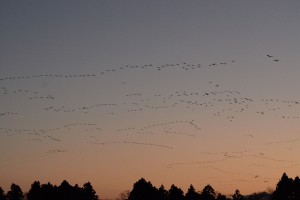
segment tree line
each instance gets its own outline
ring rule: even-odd
[[[236,190],[234,194],[230,197],[216,192],[211,185],[206,185],[201,191],[197,191],[192,184],[190,186],[185,194],[182,189],[172,184],[169,190],[166,190],[164,186],[162,185],[158,188],[152,185],[152,183],[142,178],[135,183],[132,190],[121,194],[120,197],[121,200],[230,200],[228,199],[235,200],[242,200],[246,199],[240,192],[239,190]]]
[[[298,176],[293,179],[288,177],[286,173],[284,173],[278,183],[274,192],[262,192],[249,195],[242,195],[238,189],[230,196],[216,192],[211,185],[206,185],[201,191],[197,191],[192,184],[190,186],[185,194],[182,189],[173,184],[168,191],[162,184],[159,188],[152,185],[152,183],[142,178],[135,183],[131,191],[123,191],[116,200],[300,200],[300,180]],[[0,200],[98,200],[100,199],[90,182],[85,183],[81,188],[77,184],[74,186],[70,185],[65,179],[59,186],[53,185],[50,183],[42,184],[38,181],[35,181],[28,192],[24,194],[20,186],[13,183],[6,194],[0,186]]]
[[[57,200],[99,200],[99,198],[90,182],[85,183],[81,188],[77,184],[74,186],[70,185],[65,179],[59,186],[53,185],[50,183],[44,184],[40,184],[40,182],[36,181],[32,184],[30,190],[25,195],[19,185],[11,184],[10,190],[5,194],[4,190],[0,186],[0,200]]]
[[[256,193],[249,195],[242,195],[238,189],[235,190],[234,194],[227,196],[223,194],[216,192],[211,185],[206,185],[201,191],[197,191],[192,184],[190,186],[185,194],[182,190],[174,185],[171,186],[169,190],[166,190],[162,184],[158,189],[149,182],[142,178],[134,184],[132,190],[125,193],[121,193],[120,198],[122,200],[186,200],[300,200],[300,180],[298,176],[294,179],[288,177],[286,173],[284,173],[278,183],[274,191]]]

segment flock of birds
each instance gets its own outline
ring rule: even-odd
[[[226,65],[237,62],[237,60],[232,60],[228,62],[215,62],[204,66],[200,64],[193,64],[185,62],[181,63],[156,65],[152,64],[138,65],[128,65],[120,67],[110,67],[110,69],[107,69],[97,73],[89,74],[55,74],[36,74],[30,75],[16,76],[12,76],[2,77],[1,76],[0,81],[9,81],[25,79],[52,78],[86,78],[97,77],[108,74],[125,71],[132,70],[154,70],[152,69],[159,71],[166,69],[177,69],[187,71],[192,70],[196,70],[200,69],[204,67],[216,67],[224,65]],[[4,94],[8,94],[4,86],[0,88],[2,89]],[[279,59],[273,59],[274,62],[279,62]],[[269,55],[266,56],[269,58],[273,58],[273,56]],[[27,90],[23,92],[28,92],[28,90]]]
[[[205,88],[196,90],[188,88],[181,90],[176,88],[172,91],[152,93],[147,91],[122,94],[113,102],[102,102],[101,98],[97,104],[87,104],[83,101],[81,106],[61,105],[57,94],[45,94],[42,88],[40,90],[29,88],[15,88],[9,85],[14,81],[23,80],[40,80],[53,81],[57,79],[90,79],[97,80],[116,73],[130,72],[135,70],[144,73],[151,70],[157,73],[169,70],[174,70],[181,73],[209,68],[236,65],[238,60],[232,60],[225,62],[215,62],[204,66],[200,64],[181,63],[157,65],[152,64],[140,65],[129,65],[111,68],[92,74],[35,74],[29,75],[0,77],[0,101],[11,98],[21,99],[25,103],[30,102],[30,105],[39,105],[41,116],[50,114],[59,115],[63,113],[73,115],[83,114],[82,120],[88,119],[89,114],[98,114],[114,121],[114,116],[122,115],[139,118],[153,113],[157,115],[178,110],[188,114],[203,113],[209,117],[224,120],[228,123],[232,123],[241,116],[249,114],[259,117],[267,117],[269,113],[283,120],[296,120],[300,118],[300,112],[288,112],[300,109],[300,99],[260,98],[250,97],[242,92],[235,89],[226,89],[220,82],[208,81]],[[133,139],[137,136],[147,135],[147,137],[158,136],[195,138],[204,133],[200,120],[188,118],[177,120],[161,120],[158,116],[156,121],[146,121],[142,124],[131,125],[124,127],[116,121],[114,127],[109,130],[105,130],[105,124],[77,122],[49,128],[25,128],[7,127],[1,122],[0,130],[1,138],[22,135],[28,135],[28,140],[32,142],[41,142],[50,141],[56,143],[64,143],[65,137],[61,137],[63,133],[79,130],[84,133],[84,141],[88,144],[105,146],[110,145],[123,145],[140,146],[173,150],[177,148],[171,144],[138,140]],[[202,156],[213,156],[219,158],[189,162],[168,163],[166,168],[173,168],[180,165],[194,165],[219,171],[226,174],[233,174],[237,173],[224,170],[213,165],[232,159],[254,158],[276,162],[290,163],[294,161],[269,157],[260,152],[252,153],[245,151],[236,152],[196,152]],[[0,105],[0,121],[6,118],[13,120],[15,116],[25,117],[20,110],[7,110],[6,105]],[[264,143],[267,146],[286,143],[296,144],[299,140],[296,138]],[[67,152],[67,149],[49,149],[45,153],[57,154]],[[107,131],[113,134],[115,139],[110,140],[104,137]],[[279,59],[266,55],[272,61],[278,63]],[[243,173],[258,179],[259,175],[248,173]],[[246,137],[254,138],[254,134],[245,134]],[[256,105],[263,105],[260,110]]]
[[[212,115],[216,117],[222,117],[232,122],[240,114],[244,112],[250,112],[251,104],[264,102],[265,106],[264,110],[257,110],[256,114],[261,115],[265,115],[269,112],[273,112],[280,111],[284,106],[290,109],[296,109],[300,104],[299,100],[281,100],[277,98],[270,98],[254,99],[241,94],[241,92],[234,90],[229,90],[221,89],[221,84],[210,81],[208,83],[210,87],[205,90],[188,90],[159,94],[161,93],[153,94],[131,93],[119,98],[125,100],[122,102],[101,103],[90,105],[84,105],[76,107],[72,107],[67,105],[53,105],[42,108],[47,112],[68,113],[80,112],[87,114],[98,109],[104,108],[107,112],[105,113],[112,115],[127,112],[144,112],[159,110],[166,110],[183,108],[191,112],[195,111],[210,110]],[[143,65],[128,65],[116,68],[107,69],[96,74],[79,74],[67,75],[49,74],[18,76],[13,76],[0,78],[0,83],[4,84],[0,88],[0,93],[2,98],[8,97],[11,98],[22,98],[29,100],[42,100],[52,102],[56,101],[56,96],[52,94],[39,94],[43,92],[27,89],[10,89],[6,84],[10,81],[19,79],[50,78],[90,78],[110,73],[128,70],[142,69],[146,70],[153,69],[160,71],[167,68],[171,69],[194,70],[202,68],[202,64],[189,64],[183,61],[183,63],[156,65],[149,64]],[[0,112],[0,116],[13,115],[19,115],[18,111],[8,111],[2,108]],[[206,65],[206,67],[215,67],[219,65],[226,65],[230,62],[217,62]],[[299,119],[300,116],[283,115],[279,116],[284,119]],[[274,62],[279,62],[279,60],[268,54],[267,57],[273,59]],[[0,127],[0,130],[9,131],[14,129]],[[196,130],[201,130],[198,126],[194,125]],[[231,60],[230,63],[236,63],[236,60]],[[44,133],[46,131],[42,130],[38,132]],[[52,130],[58,130],[58,128]]]

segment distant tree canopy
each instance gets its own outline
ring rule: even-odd
[[[80,187],[76,184],[75,186],[71,186],[65,179],[61,184],[60,186],[54,186],[50,183],[41,185],[39,181],[35,181],[31,186],[31,188],[29,191],[27,195],[27,199],[30,200],[54,200],[52,199],[59,200],[98,200],[99,198],[96,194],[96,193],[92,186],[89,182],[84,184],[82,188]]]
[[[233,195],[232,194],[232,199],[235,200],[244,200],[244,196],[242,195],[241,194],[239,190],[237,189]]]
[[[245,200],[270,200],[271,198],[271,193],[265,192],[258,192],[260,193],[255,193],[247,196],[246,195]]]
[[[134,184],[132,191],[130,193],[128,200],[149,200],[158,199],[159,197],[158,189],[151,184],[151,182],[147,182],[144,178],[142,178]]]
[[[10,188],[11,189],[7,194],[7,199],[10,200],[22,200],[23,198],[23,193],[20,187],[20,186],[17,185],[13,183],[12,184]]]
[[[170,200],[180,200],[184,199],[184,195],[182,194],[184,194],[182,190],[181,189],[177,187],[173,184],[169,190],[168,200],[169,199]]]
[[[226,196],[222,194],[218,194],[216,200],[227,200],[227,197]]]
[[[284,173],[281,178],[277,184],[276,190],[273,192],[272,196],[272,200],[280,200],[284,199],[289,200],[299,200],[300,198],[300,181],[298,175],[293,181],[293,179],[288,177],[286,173]]]
[[[186,194],[184,196],[184,192],[178,187],[173,184],[170,188],[169,190],[165,190],[164,186],[163,185],[158,189],[154,186],[153,186],[151,182],[147,182],[144,178],[142,178],[134,184],[132,190],[129,194],[129,196],[128,200],[215,200],[216,194],[213,188],[209,185],[205,186],[202,192],[202,193],[197,192],[193,186],[191,184]],[[218,200],[226,200],[226,196],[224,195],[219,194],[218,196]]]
[[[274,192],[267,192],[255,193],[251,195],[242,195],[238,189],[229,197],[225,195],[216,192],[211,185],[207,185],[200,191],[196,191],[193,185],[190,185],[185,195],[182,189],[173,184],[168,191],[162,184],[158,189],[152,183],[142,178],[135,183],[131,191],[125,191],[120,194],[120,199],[123,200],[300,200],[300,179],[298,176],[293,179],[288,177],[286,173],[284,173],[278,183]],[[51,183],[43,184],[36,180],[31,186],[30,190],[24,196],[23,192],[19,186],[13,183],[7,193],[0,187],[0,200],[22,200],[26,198],[28,200],[99,200],[99,198],[90,182],[85,183],[81,188],[77,184],[74,186],[70,185],[65,179],[59,186],[53,185]]]
[[[200,199],[201,195],[198,193],[196,191],[193,185],[189,185],[191,186],[189,187],[187,193],[185,194],[186,200],[196,200]]]
[[[216,195],[214,189],[213,190],[212,186],[208,185],[204,187],[202,191],[201,198],[207,200],[214,200]]]
[[[5,200],[6,198],[6,196],[4,191],[0,186],[0,200]]]

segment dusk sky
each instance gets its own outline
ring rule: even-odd
[[[0,186],[7,191],[12,183],[16,183],[26,192],[35,180],[59,185],[65,178],[70,184],[81,184],[90,181],[101,198],[115,198],[123,190],[131,190],[134,182],[143,177],[158,187],[162,184],[168,189],[173,184],[186,191],[191,183],[198,191],[208,184],[221,193],[230,194],[239,189],[243,195],[274,188],[284,171],[292,178],[300,174],[300,91],[300,37],[300,1],[254,0],[145,1],[138,0],[116,1],[81,1],[77,0],[65,1],[13,1],[0,1]]]

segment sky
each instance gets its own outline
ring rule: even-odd
[[[25,192],[35,180],[59,185],[65,179],[72,185],[90,181],[101,198],[116,198],[121,191],[132,189],[132,184],[143,177],[157,187],[162,184],[168,189],[172,183],[186,191],[191,183],[199,191],[206,185],[211,184],[215,190],[225,194],[232,194],[238,188],[243,195],[275,187],[284,171],[291,177],[299,176],[300,129],[299,58],[300,52],[299,1],[260,0],[246,1],[242,0],[160,1],[77,1],[35,1],[13,1],[0,1],[0,186],[8,191],[12,182],[20,185]]]

